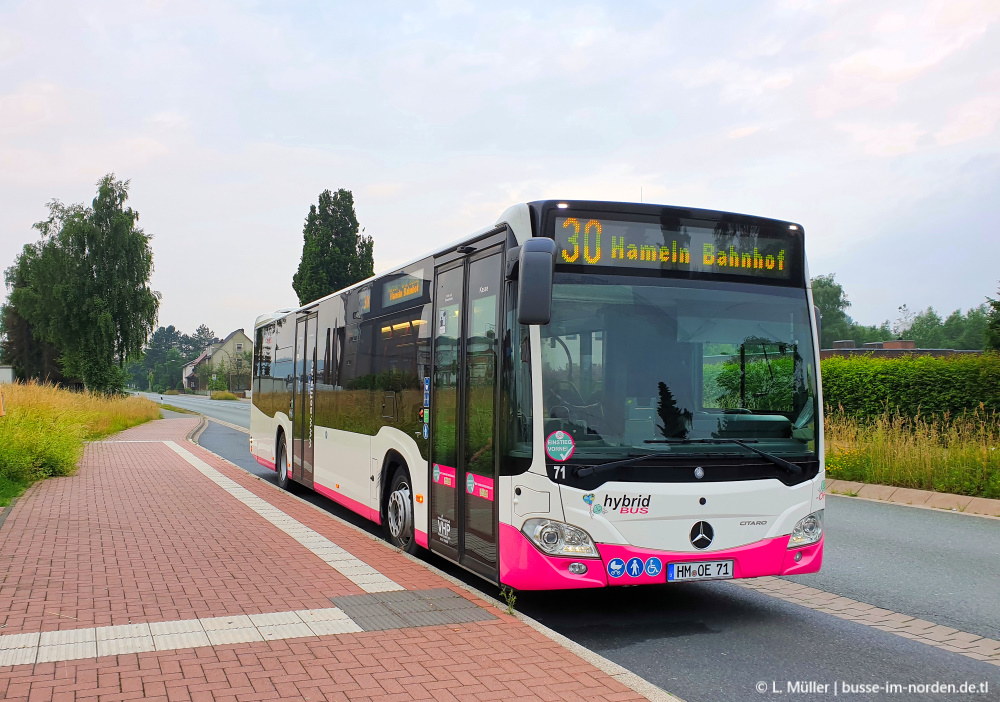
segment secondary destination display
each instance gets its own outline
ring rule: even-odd
[[[605,266],[713,273],[776,279],[790,279],[792,270],[790,255],[795,250],[790,239],[764,235],[757,226],[717,222],[714,226],[683,225],[669,229],[652,223],[570,216],[555,218],[556,263],[592,266]]]
[[[423,294],[423,271],[417,271],[415,275],[404,275],[390,282],[385,282],[383,290],[383,300],[382,304],[383,308],[398,304],[414,298],[419,297]]]

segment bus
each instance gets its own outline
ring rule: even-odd
[[[250,449],[257,462],[276,471],[279,487],[308,487],[383,527],[388,542],[409,553],[425,548],[494,583],[520,590],[599,587],[812,573],[822,566],[825,483],[818,331],[805,258],[803,227],[796,223],[732,213],[647,204],[554,200],[518,204],[507,209],[496,223],[410,263],[298,308],[262,315],[255,323]]]

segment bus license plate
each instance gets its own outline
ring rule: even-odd
[[[667,582],[673,582],[722,579],[733,579],[733,561],[729,560],[719,561],[690,562],[668,563]]]

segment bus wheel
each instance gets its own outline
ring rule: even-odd
[[[393,478],[386,507],[386,524],[387,540],[394,546],[408,553],[415,553],[417,548],[414,536],[414,524],[412,498],[409,475],[405,468],[399,468]]]
[[[289,489],[289,481],[287,459],[285,441],[283,437],[279,444],[277,456],[277,469],[278,477],[277,483],[280,489]]]

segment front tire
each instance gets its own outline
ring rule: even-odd
[[[414,528],[413,503],[411,482],[407,470],[401,467],[396,472],[390,485],[390,490],[386,506],[386,517],[385,524],[386,538],[389,543],[407,553],[414,554],[417,550]]]
[[[288,472],[288,465],[285,442],[283,437],[279,444],[276,466],[278,475],[277,478],[277,484],[279,488],[288,490],[290,482]]]

